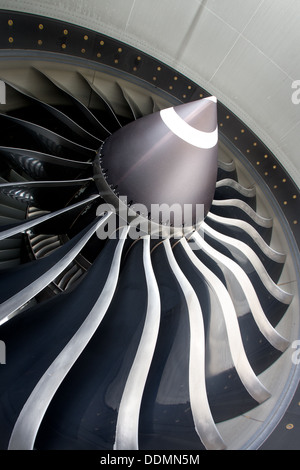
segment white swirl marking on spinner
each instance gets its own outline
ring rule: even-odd
[[[206,132],[198,130],[191,126],[180,117],[177,113],[173,107],[159,111],[162,120],[167,127],[178,137],[190,144],[196,147],[204,149],[210,149],[214,147],[218,142],[218,126],[214,131],[210,132]],[[215,97],[209,97],[204,99],[215,102],[217,101]]]

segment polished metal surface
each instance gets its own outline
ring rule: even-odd
[[[140,408],[145,385],[151,364],[156,345],[160,322],[160,296],[150,257],[150,235],[143,239],[143,259],[147,285],[147,309],[145,322],[138,349],[126,383],[120,404],[116,429],[116,438],[114,448],[116,450],[137,450],[139,447],[139,422]]]
[[[61,215],[81,206],[86,205],[98,198],[99,198],[99,194],[95,194],[84,200],[71,205],[65,208],[31,219],[25,222],[20,223],[10,228],[2,229],[0,232],[0,241],[26,231],[36,226],[37,225],[49,220],[57,216]]]
[[[57,258],[57,250],[52,263],[51,256],[46,259],[51,262],[47,264],[40,275],[27,284],[25,279],[24,287],[21,289],[14,295],[3,302],[0,306],[0,320],[2,323],[12,317],[15,312],[27,302],[29,301],[57,277],[70,263],[79,253],[88,241],[95,233],[100,226],[105,223],[110,214],[108,214],[91,224],[93,225],[81,235],[76,244],[70,242],[71,248],[66,251],[65,248],[68,248],[68,244],[61,249],[66,252]]]
[[[246,299],[257,325],[262,333],[273,346],[281,351],[285,351],[289,345],[289,341],[282,337],[273,327],[268,320],[262,308],[254,288],[245,271],[236,263],[229,258],[223,255],[209,245],[196,231],[192,236],[191,239],[195,241],[199,248],[204,250],[211,258],[215,260],[221,268],[225,276],[227,288],[229,291],[236,309],[241,301],[241,297]]]
[[[42,419],[47,408],[54,394],[66,375],[89,341],[100,324],[109,306],[114,294],[117,284],[122,252],[128,229],[127,227],[122,230],[120,238],[105,285],[97,301],[84,322],[70,341],[44,374],[32,392],[25,404],[15,424],[10,440],[8,450],[29,450],[33,448],[36,435]],[[106,216],[99,222],[104,223]],[[98,221],[95,229],[100,225]]]
[[[206,390],[205,375],[205,338],[201,307],[195,292],[178,265],[175,258],[169,241],[166,239],[163,243],[167,255],[168,261],[184,295],[185,300],[187,304],[190,324],[190,348],[189,371],[189,389],[191,406],[195,427],[199,437],[207,449],[224,449],[225,445],[214,422],[210,409]]]
[[[117,131],[106,140],[101,151],[102,168],[106,169],[108,183],[116,187],[119,194],[125,197],[134,204],[142,204],[147,208],[144,216],[154,219],[155,223],[164,225],[191,226],[200,221],[210,208],[214,193],[217,173],[217,125],[216,102],[209,98],[177,106],[166,111],[172,113],[171,117],[166,120],[164,110],[138,119]],[[172,212],[165,216],[162,212],[156,215],[152,205],[166,205],[170,208],[175,204],[180,206],[182,214],[178,221]],[[185,220],[184,205],[191,205],[191,220]],[[205,206],[200,220],[197,205]],[[206,136],[212,136],[211,142],[206,146]],[[176,184],[179,179],[181,183],[179,192]],[[173,126],[173,119],[173,115],[177,116]]]
[[[220,233],[213,229],[204,221],[201,228],[206,233],[223,244],[228,247],[233,256],[245,266],[246,272],[252,270],[251,266],[253,266],[263,284],[273,297],[283,303],[288,304],[292,301],[293,295],[287,292],[286,292],[273,282],[260,260],[254,251],[244,243],[238,240]]]

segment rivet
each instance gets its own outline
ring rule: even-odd
[[[13,20],[11,19],[8,20],[8,25],[11,26],[13,25]]]
[[[39,26],[38,26],[40,30],[43,30],[44,27],[43,24],[39,24]]]
[[[244,133],[246,131],[243,129],[241,129],[241,133]]]
[[[161,67],[159,65],[157,68],[157,71],[161,71]]]
[[[118,48],[118,52],[121,53],[122,53],[122,48]]]
[[[178,77],[176,76],[174,76],[174,81],[177,81],[178,79]]]
[[[65,43],[64,42],[61,46],[62,49],[65,49],[67,47]]]
[[[43,41],[42,43],[42,40],[38,40],[38,45],[42,45]]]
[[[226,115],[226,119],[230,119],[230,116],[228,115]]]
[[[267,153],[266,155],[265,153],[264,158],[267,159],[268,157]]]
[[[237,141],[238,139],[237,135],[236,137],[235,135],[234,140]]]
[[[198,96],[201,98],[203,98],[203,94],[202,93]]]
[[[291,423],[290,423],[286,425],[286,429],[290,430],[294,428],[294,425]]]
[[[273,165],[273,169],[276,169],[277,167],[277,165]]]
[[[101,40],[100,43],[101,47],[102,46],[105,44],[103,40]]]
[[[68,30],[66,29],[64,29],[63,33],[64,35],[68,35]]]
[[[141,57],[139,55],[137,58],[138,61],[141,61]]]
[[[257,161],[256,164],[259,165],[260,165],[260,161]]]
[[[184,94],[183,97],[184,99],[188,96]]]
[[[189,84],[188,89],[191,90],[192,88],[191,84],[190,86]]]
[[[285,177],[282,181],[284,184],[286,181]]]
[[[116,64],[120,63],[119,62],[118,59],[115,59],[114,62]]]
[[[97,53],[97,57],[100,58],[101,57],[101,53]]]
[[[88,35],[84,35],[84,40],[88,40]]]
[[[257,143],[255,142],[254,141],[253,146],[257,146]]]
[[[283,204],[286,205],[289,203],[286,201],[284,201]]]
[[[137,67],[135,65],[133,68],[133,71],[137,71]]]
[[[293,222],[294,225],[297,225],[298,223],[297,219],[296,221],[295,219]],[[299,406],[300,406],[300,405],[299,404]]]
[[[168,89],[173,90],[173,86],[172,85],[168,87],[170,88]]]
[[[277,189],[279,187],[276,185],[274,185],[274,189]]]
[[[266,175],[264,176],[268,176],[268,172],[263,173]]]
[[[297,195],[293,195],[293,199],[297,199]]]
[[[81,50],[82,53],[85,53],[86,51],[83,47]]]
[[[11,43],[14,41],[13,37],[9,37],[8,41]]]
[[[157,79],[157,77],[155,75],[153,78],[153,81],[156,81]]]

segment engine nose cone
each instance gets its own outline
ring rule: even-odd
[[[101,156],[109,184],[117,187],[120,196],[126,196],[128,201],[144,205],[146,214],[159,224],[179,226],[193,226],[205,217],[210,208],[214,194],[217,175],[218,145],[217,112],[217,101],[215,97],[204,98],[204,99],[166,109],[139,119],[118,130],[105,141]],[[162,206],[172,209],[168,211],[159,210]],[[180,210],[182,215],[178,218]]]

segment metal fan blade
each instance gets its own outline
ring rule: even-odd
[[[0,231],[0,241],[26,231],[55,217],[69,212],[79,207],[84,206],[88,204],[98,198],[100,198],[98,194],[91,196],[84,200],[68,206],[64,208],[48,214],[39,217],[33,218],[27,221],[13,226],[9,228],[2,228]]]
[[[246,273],[239,265],[210,246],[199,234],[195,232],[190,239],[194,240],[200,249],[201,249],[217,262],[221,268],[225,276],[227,287],[230,291],[233,302],[237,299],[237,303],[240,301],[241,295],[234,295],[238,285],[248,304],[256,322],[260,330],[271,344],[277,349],[284,351],[290,343],[278,333],[269,322],[261,306],[255,290]]]
[[[286,259],[285,255],[274,250],[270,247],[252,225],[245,221],[223,217],[210,213],[209,213],[206,219],[207,224],[212,228],[214,228],[219,232],[225,235],[235,238],[249,246],[257,255],[263,263],[269,274],[276,283],[280,276]]]
[[[222,246],[227,247],[230,252],[239,264],[250,274],[253,270],[253,268],[261,280],[262,283],[272,296],[280,302],[287,305],[290,304],[293,297],[292,295],[284,291],[273,282],[260,260],[254,251],[250,248],[246,244],[235,239],[219,233],[204,222],[202,225],[203,232],[222,244]],[[282,255],[275,252],[271,255],[282,259]],[[248,262],[254,268],[247,267]]]
[[[140,408],[145,385],[155,348],[159,329],[160,317],[160,296],[151,261],[150,252],[150,237],[148,236],[143,239],[143,260],[147,286],[147,309],[144,327],[138,349],[125,386],[119,409],[116,431],[116,438],[114,448],[117,450],[139,449],[139,441],[138,437],[139,431],[139,420]]]
[[[96,153],[93,149],[81,145],[69,140],[58,134],[36,124],[33,124],[27,121],[7,115],[0,114],[0,123],[4,125],[8,124],[14,126],[18,129],[21,128],[23,130],[34,139],[36,139],[40,151],[52,154],[59,157],[69,158],[73,160],[90,160],[94,158]]]
[[[255,187],[249,188],[244,188],[241,184],[234,180],[229,178],[217,181],[216,186],[215,195],[214,199],[232,199],[236,198],[245,201],[249,205],[255,210],[256,206],[256,192]]]
[[[9,443],[8,449],[28,450],[33,448],[36,435],[43,417],[49,404],[57,389],[99,326],[109,306],[115,291],[117,283],[123,246],[128,228],[124,228],[121,239],[117,247],[106,282],[96,302],[88,316],[66,346],[49,367],[39,381],[26,402],[15,424]],[[30,421],[30,427],[27,426]],[[23,432],[26,427],[26,433]]]
[[[88,241],[95,233],[100,226],[105,223],[110,214],[107,215],[93,223],[86,229],[53,253],[53,254],[39,261],[33,268],[32,263],[27,263],[18,271],[14,271],[1,278],[0,282],[3,286],[3,291],[1,296],[0,315],[0,321],[7,321],[16,311],[53,281],[77,256]]]
[[[225,445],[216,427],[211,413],[207,395],[205,379],[205,338],[201,307],[196,294],[188,281],[179,267],[173,254],[170,243],[167,239],[164,243],[168,261],[184,295],[187,304],[190,324],[190,351],[189,374],[190,402],[196,430],[201,440],[207,449],[224,449]]]
[[[212,273],[196,256],[191,249],[184,238],[179,243],[183,248],[190,260],[202,275],[219,304],[225,323],[230,351],[234,365],[242,382],[250,395],[260,404],[270,397],[270,393],[265,388],[256,376],[247,358],[241,336],[235,308],[231,298],[226,288],[219,278]]]
[[[86,178],[84,179],[54,181],[27,181],[4,183],[0,183],[0,192],[12,199],[27,203],[35,204],[41,207],[45,210],[54,210],[62,207],[73,197],[80,191],[82,193],[94,181],[93,178]],[[55,187],[55,193],[53,190]]]
[[[92,177],[92,163],[67,159],[31,150],[8,147],[0,147],[0,153],[14,166],[18,169],[25,172],[29,177],[35,180],[55,180],[55,179],[59,173],[60,180],[66,178],[73,179],[77,177],[81,177],[89,172]]]

